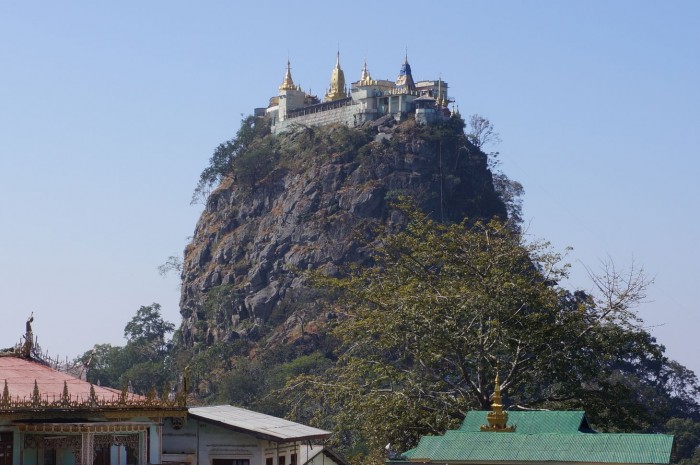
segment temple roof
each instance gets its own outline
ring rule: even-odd
[[[29,399],[34,393],[35,381],[41,398],[59,399],[64,391],[64,385],[68,386],[68,391],[72,397],[89,399],[91,386],[97,398],[106,400],[119,398],[120,390],[98,386],[94,386],[90,383],[53,369],[38,362],[17,357],[0,357],[0,383],[7,382],[9,394],[11,398]],[[134,394],[129,394],[129,398],[142,398]]]
[[[481,426],[486,423],[488,411],[473,411],[468,413],[461,427],[457,430],[447,431],[443,436],[423,436],[417,447],[403,454],[408,462],[471,463],[506,462],[510,463],[551,462],[621,463],[632,464],[666,464],[670,462],[673,445],[673,436],[660,434],[632,434],[598,433],[590,428],[583,412],[517,411],[509,412],[509,422],[517,427],[513,432],[480,431]]]
[[[0,399],[0,417],[32,418],[37,415],[43,419],[80,417],[87,412],[101,416],[125,415],[131,417],[154,416],[183,417],[187,415],[185,390],[164,393],[162,397],[153,390],[145,396],[129,393],[126,388],[120,390],[95,385],[52,368],[38,361],[16,356],[1,356],[0,361],[0,388],[2,392]]]

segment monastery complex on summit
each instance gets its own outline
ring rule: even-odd
[[[419,124],[429,124],[459,114],[454,105],[454,101],[448,97],[448,84],[440,79],[415,82],[407,56],[402,65],[396,81],[372,79],[365,63],[361,71],[360,79],[347,87],[338,52],[335,66],[332,71],[330,85],[322,101],[316,96],[305,92],[293,81],[289,60],[284,78],[280,86],[278,95],[271,98],[268,107],[255,109],[255,116],[270,118],[272,133],[279,133],[295,125],[319,125],[340,123],[355,127],[384,116],[390,115],[399,120],[412,114]],[[453,111],[448,108],[449,103],[453,103]]]

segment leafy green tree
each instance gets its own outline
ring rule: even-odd
[[[489,409],[495,373],[501,374],[501,389],[513,405],[525,408],[585,409],[593,414],[594,424],[634,430],[651,428],[660,415],[647,401],[659,396],[670,402],[676,396],[659,374],[669,366],[662,349],[639,325],[632,307],[643,295],[647,283],[640,274],[613,274],[597,281],[601,294],[598,299],[581,292],[570,294],[555,284],[566,275],[566,267],[546,243],[527,243],[517,231],[498,221],[446,225],[436,223],[414,209],[403,206],[408,223],[404,231],[384,235],[376,242],[375,266],[355,269],[344,279],[318,278],[322,284],[342,292],[338,313],[344,317],[333,333],[342,343],[339,362],[322,375],[296,377],[283,390],[294,416],[340,432],[336,437],[348,451],[364,443],[376,459],[388,441],[400,449],[411,447],[420,435],[439,433],[458,424],[467,409]],[[643,360],[653,361],[654,367],[644,367]],[[698,410],[694,400],[688,407]]]
[[[501,171],[495,171],[493,174],[493,180],[494,188],[500,197],[506,207],[508,218],[510,223],[518,227],[522,224],[523,220],[522,213],[522,199],[524,192],[524,187],[518,181],[512,180]]]
[[[166,335],[175,330],[175,325],[164,320],[161,315],[161,307],[159,303],[154,303],[148,306],[141,306],[136,314],[124,328],[124,336],[131,345],[137,346],[147,351],[147,356],[151,358],[164,355],[166,347]]]
[[[665,425],[665,432],[674,435],[675,443],[675,452],[678,459],[678,463],[685,465],[695,465],[700,463],[700,454],[697,453],[700,442],[700,423],[688,418],[671,418]]]
[[[141,306],[124,328],[124,335],[127,340],[125,347],[113,346],[109,344],[98,344],[78,358],[79,362],[88,367],[87,380],[93,383],[121,389],[130,383],[136,392],[144,394],[154,386],[160,391],[169,383],[173,381],[174,375],[167,365],[168,361],[168,345],[166,339],[167,334],[174,331],[174,325],[163,320],[160,312],[161,306],[156,303],[146,306]]]
[[[88,367],[87,376],[87,381],[93,383],[107,386],[118,387],[120,376],[127,367],[123,360],[122,347],[113,346],[110,344],[96,344],[93,349],[84,353],[78,360],[83,365]]]
[[[479,149],[483,149],[487,144],[497,144],[501,141],[499,133],[495,131],[495,128],[488,118],[482,116],[477,114],[472,114],[466,123],[467,137],[472,144]]]
[[[201,172],[199,180],[192,197],[192,203],[205,202],[213,188],[223,179],[232,175],[234,170],[234,162],[238,156],[246,152],[253,142],[270,133],[270,127],[269,122],[261,118],[257,118],[251,115],[244,118],[238,131],[235,138],[219,145],[215,150],[209,161],[209,165]]]

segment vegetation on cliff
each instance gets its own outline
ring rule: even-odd
[[[380,225],[401,226],[390,201],[402,195],[412,196],[422,209],[441,221],[460,221],[464,218],[506,217],[506,207],[495,190],[486,155],[474,146],[464,133],[464,122],[456,117],[436,126],[420,127],[411,120],[398,124],[389,119],[377,125],[354,129],[344,126],[302,127],[274,137],[261,119],[246,118],[236,138],[218,147],[202,174],[196,194],[217,186],[206,199],[206,206],[184,258],[181,309],[183,320],[175,340],[185,358],[200,362],[200,355],[214,350],[219,358],[244,357],[256,362],[281,345],[294,355],[282,358],[286,364],[299,355],[310,355],[326,342],[326,326],[331,315],[319,303],[319,291],[306,285],[305,270],[318,270],[333,276],[345,265],[370,260],[367,247]],[[221,396],[221,379],[210,374],[231,371],[223,365],[213,371],[207,354],[192,372],[199,395],[205,398]]]
[[[298,420],[310,421],[339,433],[334,438],[345,451],[356,451],[359,444],[368,449],[362,451],[380,462],[387,441],[401,451],[413,447],[420,435],[437,434],[457,426],[469,409],[489,410],[497,371],[501,376],[501,389],[513,409],[585,409],[595,427],[606,430],[661,431],[669,417],[700,418],[697,378],[690,372],[664,356],[664,350],[641,326],[632,308],[643,298],[647,283],[639,272],[623,275],[611,271],[599,280],[601,293],[597,296],[568,292],[556,284],[566,275],[566,267],[546,243],[526,242],[521,234],[500,221],[442,224],[430,219],[417,209],[404,206],[400,209],[410,221],[400,232],[387,231],[374,242],[374,265],[351,270],[341,278],[318,277],[320,284],[341,294],[332,304],[340,319],[331,332],[341,343],[337,349],[338,362],[319,375],[296,377],[279,393]]]
[[[96,345],[89,379],[120,386],[129,381],[137,392],[147,392],[152,384],[166,390],[188,366],[194,403],[225,402],[333,429],[335,444],[352,458],[381,460],[384,443],[390,442],[399,448],[410,447],[421,434],[440,433],[460,420],[467,409],[488,407],[496,369],[503,379],[502,390],[513,408],[584,408],[598,428],[634,431],[671,431],[683,438],[680,458],[690,462],[700,439],[697,377],[664,355],[664,348],[642,327],[633,310],[648,284],[641,274],[622,275],[612,269],[595,280],[600,295],[566,291],[558,285],[567,268],[546,244],[525,241],[519,230],[521,186],[497,171],[481,147],[496,135],[487,119],[475,118],[465,135],[465,122],[457,117],[435,126],[417,126],[413,120],[397,123],[389,118],[355,130],[345,126],[301,127],[275,137],[263,119],[245,118],[235,138],[217,147],[196,188],[193,201],[202,201],[205,207],[183,259],[164,265],[182,272],[181,322],[170,344],[163,338],[172,328],[157,318],[157,304],[141,308],[127,328],[127,346]]]

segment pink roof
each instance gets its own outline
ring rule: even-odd
[[[91,384],[87,382],[58,371],[37,362],[16,357],[0,357],[0,390],[4,389],[4,380],[7,383],[11,399],[28,399],[33,395],[35,380],[42,398],[51,401],[60,399],[63,393],[65,383],[67,384],[68,392],[72,399],[89,399]],[[120,390],[94,385],[95,396],[99,399],[110,400],[119,398]],[[129,398],[138,400],[142,397],[130,394]]]

